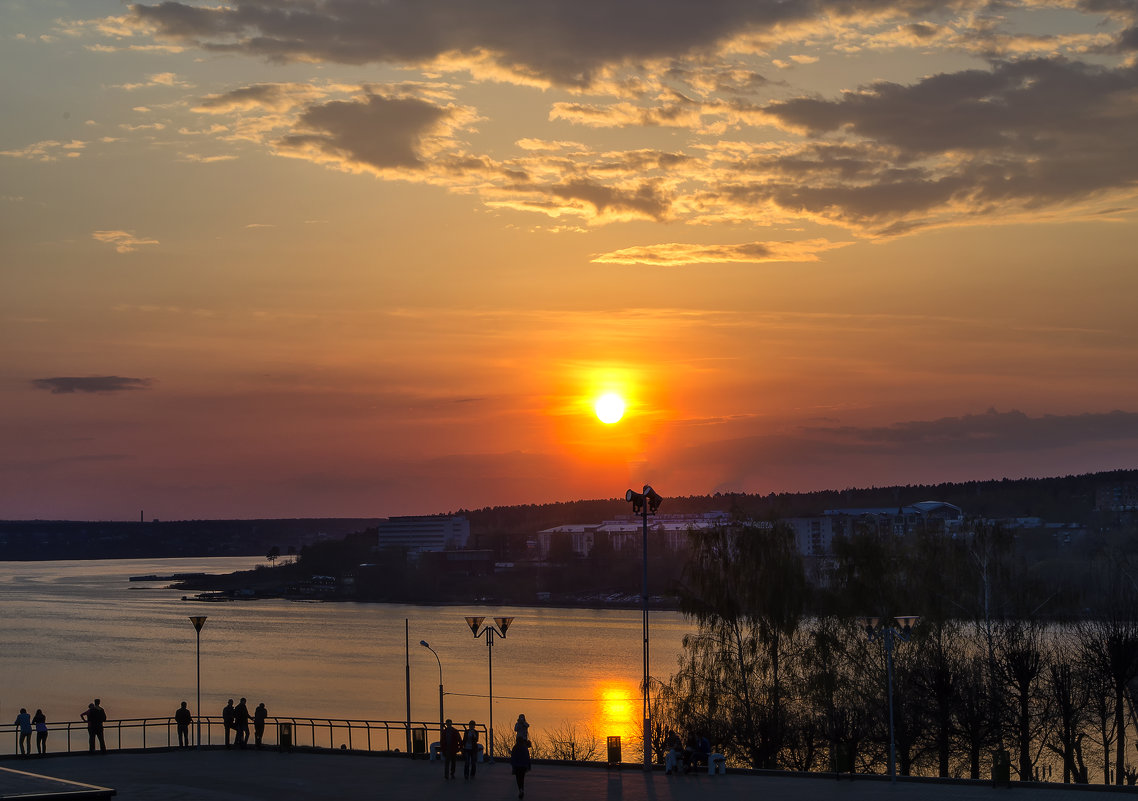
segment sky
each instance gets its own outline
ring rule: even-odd
[[[1133,0],[526,0],[249,0],[121,3],[104,0],[0,0],[0,519],[116,519],[398,516],[498,505],[618,497],[649,482],[662,495],[781,492],[1073,474],[1138,466],[1138,211],[1138,4]],[[618,423],[600,422],[593,402],[615,392],[626,406]]]

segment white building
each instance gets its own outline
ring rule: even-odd
[[[470,527],[468,519],[461,516],[406,516],[390,518],[378,524],[378,548],[401,548],[411,552],[426,552],[465,549],[470,537]]]
[[[537,533],[536,548],[538,558],[543,560],[548,558],[553,542],[557,539],[567,536],[573,553],[580,557],[587,557],[592,551],[597,535],[607,536],[614,554],[634,555],[641,553],[643,546],[643,519],[638,515],[628,514],[598,523],[567,524],[546,529]],[[729,522],[729,515],[725,512],[711,512],[703,514],[664,514],[650,515],[648,519],[649,549],[663,548],[666,552],[673,553],[682,549],[687,543],[688,530],[709,528]]]

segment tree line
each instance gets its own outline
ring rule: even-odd
[[[867,529],[833,541],[833,557],[820,581],[809,581],[791,531],[780,524],[765,530],[739,523],[691,533],[691,553],[677,589],[681,608],[697,626],[684,640],[681,660],[668,680],[652,682],[654,709],[653,749],[662,761],[666,728],[705,734],[735,765],[813,771],[836,769],[881,773],[887,764],[889,744],[885,652],[880,639],[870,640],[859,617],[921,616],[909,640],[894,643],[894,733],[898,774],[986,779],[996,754],[1006,755],[1014,779],[1134,785],[1138,774],[1129,757],[1138,720],[1138,573],[1134,548],[1104,549],[1090,567],[1098,581],[1073,599],[1070,588],[1045,586],[1018,555],[1011,532],[974,520],[957,533],[922,532],[901,538]],[[1089,604],[1071,612],[1075,599]]]

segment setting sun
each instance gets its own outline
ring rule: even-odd
[[[606,424],[613,424],[619,421],[623,416],[626,408],[624,400],[618,395],[614,393],[606,393],[597,399],[595,406],[595,411],[597,416],[600,421]]]

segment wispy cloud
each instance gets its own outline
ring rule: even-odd
[[[793,242],[758,242],[724,245],[703,245],[672,243],[626,248],[597,256],[592,261],[598,263],[621,264],[642,264],[658,266],[680,266],[698,264],[723,263],[816,262],[820,253],[850,244],[818,239]]]
[[[132,232],[120,230],[103,230],[92,232],[92,238],[101,242],[113,245],[118,253],[124,254],[134,252],[142,246],[159,244],[158,240],[141,238]]]

